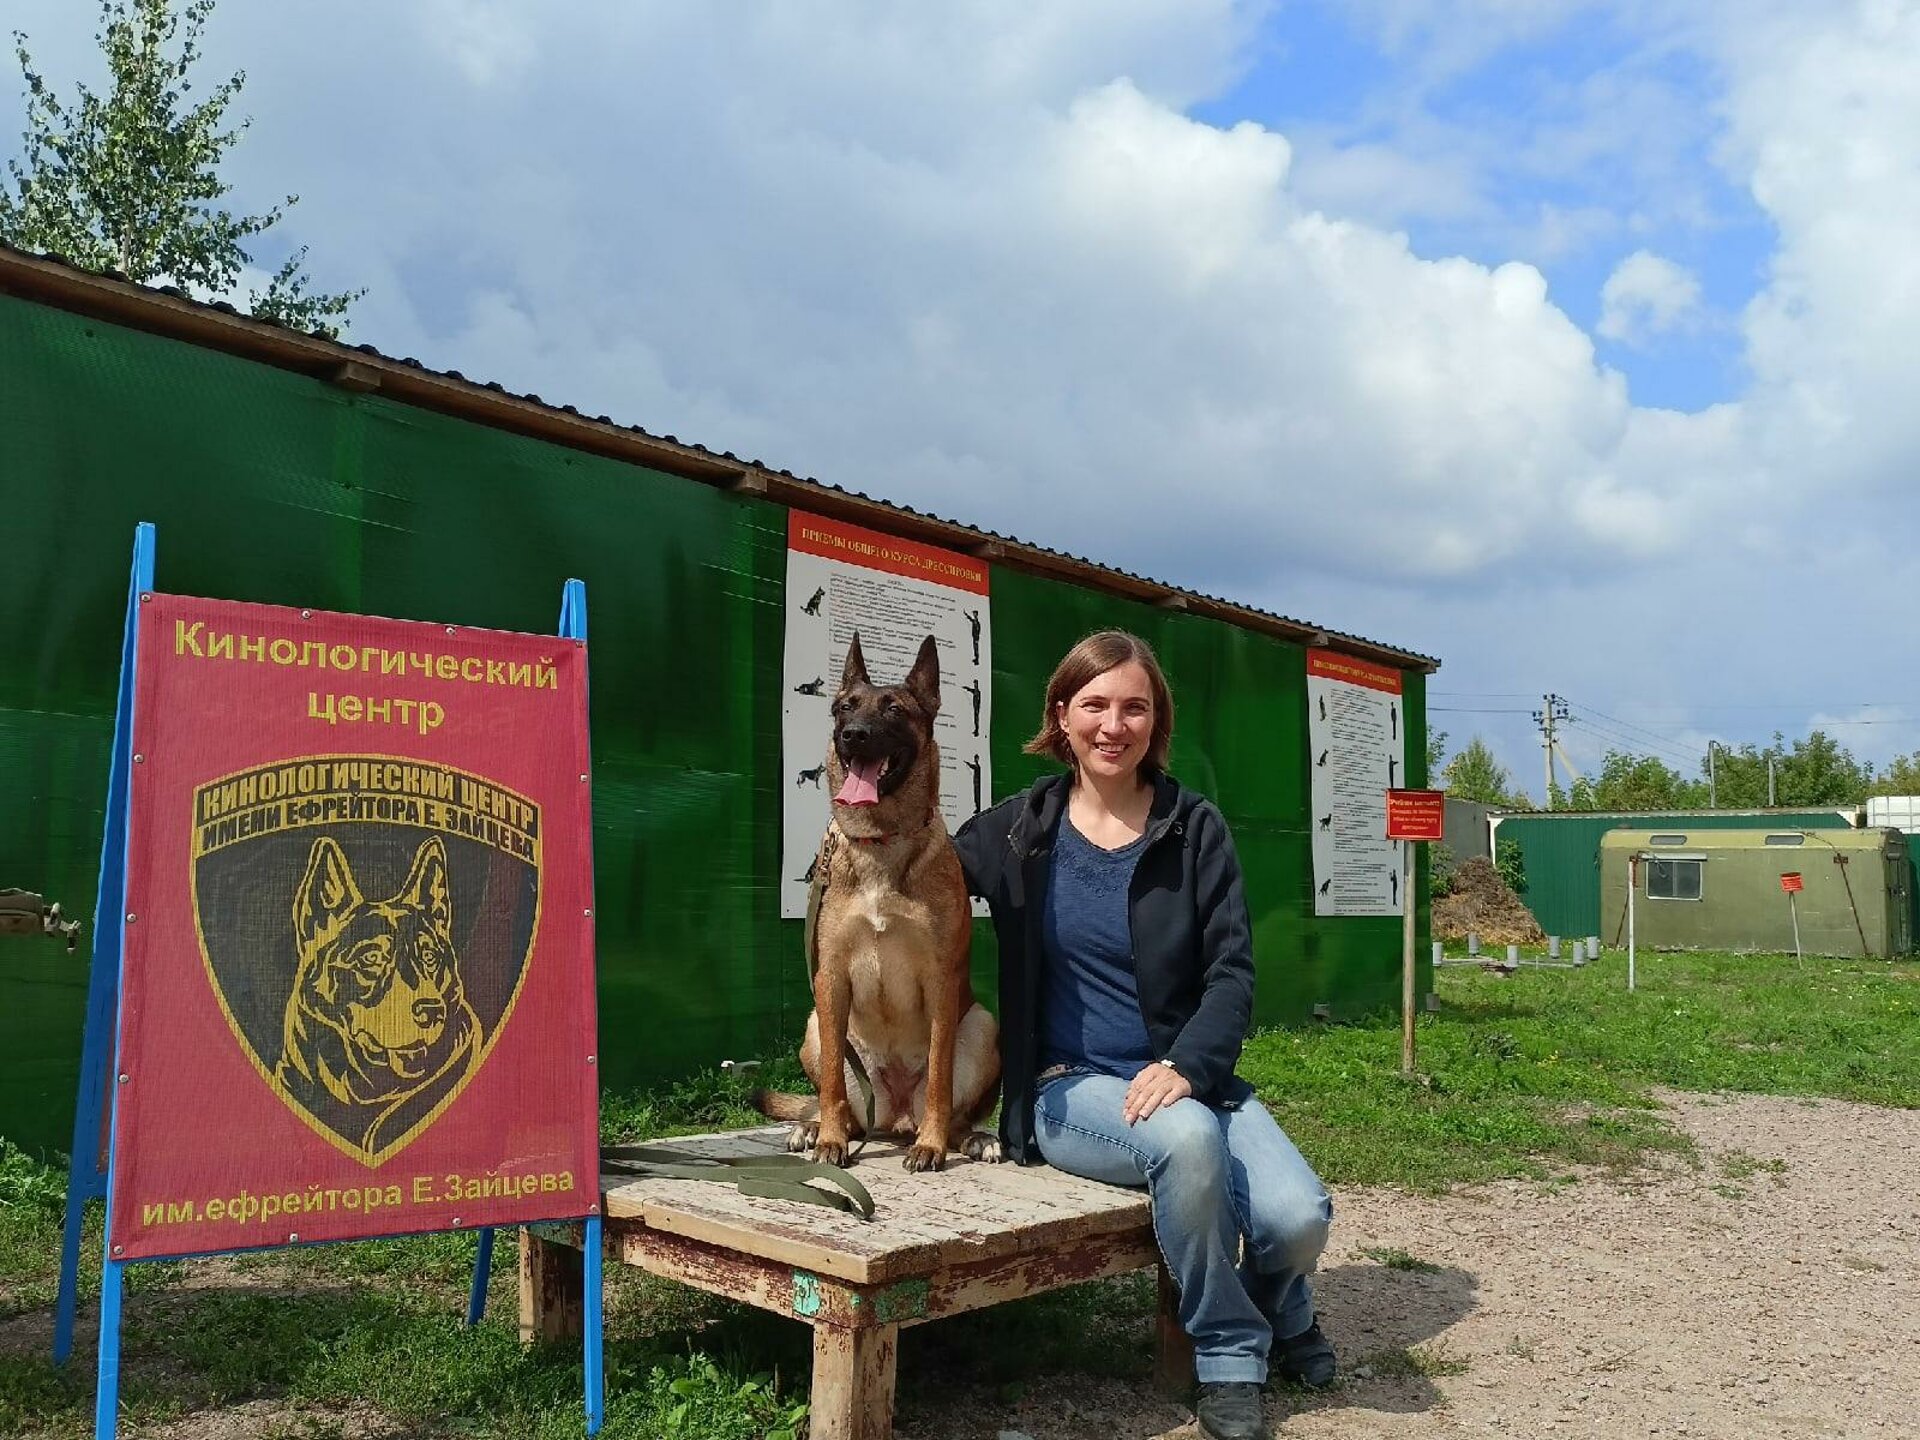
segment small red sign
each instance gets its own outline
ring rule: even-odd
[[[1780,875],[1780,884],[1783,891],[1790,893],[1801,892],[1804,888],[1802,875],[1798,872],[1785,872]]]
[[[1439,841],[1444,838],[1444,808],[1445,792],[1437,790],[1388,790],[1386,794],[1386,838],[1390,840]]]
[[[111,1252],[125,1259],[583,1216],[599,1198],[585,646],[574,640],[155,594],[143,605],[139,630]]]

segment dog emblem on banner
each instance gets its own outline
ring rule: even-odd
[[[431,762],[372,756],[321,756],[286,761],[209,783],[195,791],[193,885],[196,928],[212,989],[240,1047],[281,1102],[322,1137],[371,1168],[381,1165],[437,1121],[477,1074],[506,1024],[525,980],[538,918],[541,865],[539,806],[489,780]]]

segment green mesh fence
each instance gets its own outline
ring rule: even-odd
[[[785,510],[763,501],[334,387],[223,354],[0,296],[0,482],[5,483],[7,562],[0,571],[0,882],[42,891],[84,917],[93,907],[129,550],[136,521],[158,523],[158,586],[169,591],[523,630],[552,630],[565,577],[584,578],[589,594],[601,1045],[604,1080],[616,1087],[795,1045],[807,1007],[799,923],[777,918]],[[1308,833],[1304,650],[1251,632],[997,567],[992,578],[995,791],[1007,795],[1042,769],[1022,753],[1053,661],[1087,629],[1120,624],[1147,636],[1165,660],[1178,702],[1174,773],[1221,801],[1245,863],[1261,977],[1257,1011],[1263,1023],[1297,1023],[1320,1001],[1344,1017],[1398,1004],[1399,920],[1313,918]],[[47,940],[0,940],[0,1133],[43,1154],[68,1145],[86,988],[86,960]],[[1425,677],[1409,674],[1406,704],[1411,780],[1421,782]],[[993,942],[985,922],[976,927],[975,967],[984,999],[993,997]]]

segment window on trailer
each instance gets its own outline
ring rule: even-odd
[[[1649,899],[1702,900],[1704,859],[1690,857],[1649,857],[1646,892]]]

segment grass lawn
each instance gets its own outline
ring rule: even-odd
[[[1624,958],[1614,954],[1583,970],[1523,970],[1512,979],[1448,968],[1437,979],[1443,1010],[1419,1020],[1419,1075],[1400,1076],[1398,1019],[1254,1036],[1241,1067],[1330,1185],[1381,1184],[1431,1191],[1501,1176],[1562,1184],[1590,1167],[1632,1168],[1656,1151],[1687,1153],[1651,1095],[1657,1087],[1829,1096],[1899,1107],[1920,1107],[1920,966],[1771,956],[1643,955],[1637,993],[1624,991]],[[381,1419],[413,1436],[568,1437],[580,1434],[578,1349],[523,1352],[514,1338],[512,1245],[499,1246],[488,1321],[472,1332],[460,1325],[474,1242],[468,1236],[438,1236],[129,1268],[122,1433],[137,1435],[167,1421],[265,1400],[260,1434],[308,1440],[355,1433]],[[810,1341],[804,1327],[612,1266],[608,1276],[608,1437],[765,1437],[796,1430],[803,1418]],[[1143,1375],[1151,1363],[1152,1276],[1143,1273],[902,1332],[902,1389],[939,1388],[929,1357],[1008,1395],[1055,1371]],[[91,1434],[91,1356],[58,1373],[46,1361],[65,1177],[0,1144],[0,1436],[75,1437]],[[625,1140],[758,1123],[733,1075],[708,1074],[662,1090],[606,1097],[604,1133]],[[98,1215],[92,1217],[83,1269],[97,1271]],[[788,1061],[767,1077],[783,1085],[798,1077]],[[1414,1266],[1418,1260],[1390,1251],[1381,1263]]]

